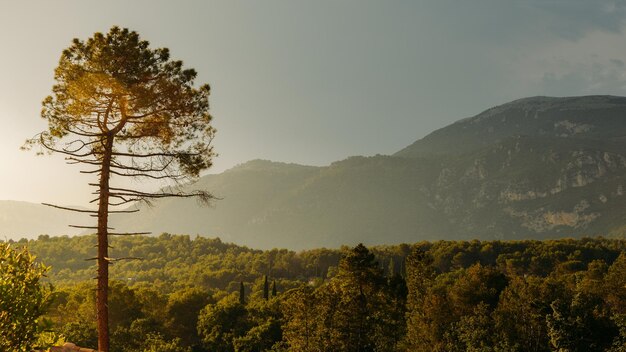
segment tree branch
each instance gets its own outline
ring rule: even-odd
[[[99,212],[95,211],[80,209],[72,208],[59,206],[47,203],[40,203],[43,205],[59,209],[71,211],[85,213],[96,214]]]
[[[90,229],[96,229],[97,231],[98,227],[96,226],[92,226],[74,225],[68,225],[68,226],[73,228]],[[107,227],[107,229],[113,230],[115,229],[111,227]]]
[[[120,233],[110,232],[112,233],[108,233],[108,235],[113,236],[125,236],[142,235],[149,235],[153,233],[151,232],[132,232]]]

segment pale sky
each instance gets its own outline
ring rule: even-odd
[[[0,1],[0,122],[4,133],[0,139],[0,199],[84,205],[89,198],[88,177],[80,177],[77,168],[66,165],[60,157],[40,157],[18,150],[23,141],[47,127],[39,115],[41,100],[50,93],[54,68],[62,51],[76,37],[84,40],[98,31],[106,33],[113,24],[135,30],[154,47],[169,47],[174,58],[199,71],[198,83],[208,83],[212,86],[211,106],[218,132],[214,145],[220,155],[209,173],[217,173],[254,158],[322,166],[353,155],[392,154],[436,129],[499,104],[522,97],[540,95],[562,96],[596,94],[626,95],[626,1],[581,0],[379,1],[358,0],[210,1]]]

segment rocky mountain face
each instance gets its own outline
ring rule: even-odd
[[[410,157],[454,154],[461,155],[493,144],[507,138],[518,136],[552,137],[596,140],[611,140],[622,141],[626,136],[626,123],[623,116],[626,108],[626,98],[611,96],[557,97],[534,97],[521,99],[489,109],[473,117],[466,118],[434,132],[396,153],[395,156]]]
[[[449,215],[449,220],[457,225],[454,233],[466,236],[473,233],[478,237],[515,238],[541,238],[561,236],[602,235],[618,235],[626,219],[623,192],[626,162],[626,98],[609,96],[589,96],[562,98],[539,97],[522,99],[490,109],[474,117],[465,119],[437,131],[395,154],[396,156],[409,158],[435,155],[450,160],[442,170],[439,181],[433,189],[437,208]]]
[[[563,98],[536,97],[523,99],[495,107],[436,131],[391,156],[353,157],[322,167],[315,167],[254,160],[217,175],[208,175],[189,187],[210,190],[218,198],[211,207],[202,207],[187,199],[165,199],[135,214],[112,216],[112,226],[119,230],[180,233],[218,236],[225,240],[260,248],[285,247],[295,249],[360,243],[379,244],[444,239],[537,239],[591,235],[622,236],[626,229],[626,97],[590,96]]]
[[[323,167],[311,167],[257,160],[239,166],[222,174],[206,176],[193,186],[210,190],[220,198],[212,208],[201,208],[184,200],[167,200],[131,219],[120,220],[118,226],[132,230],[146,230],[209,235],[255,247],[280,247],[301,248],[359,243],[377,244],[443,239],[517,239],[593,235],[620,235],[626,222],[626,98],[607,96],[564,98],[539,97],[522,99],[494,108],[436,131],[392,156],[354,157]]]

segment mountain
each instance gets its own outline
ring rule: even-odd
[[[504,139],[516,136],[533,136],[550,138],[555,137],[564,138],[623,141],[626,136],[626,123],[623,116],[626,108],[626,98],[613,96],[584,96],[559,98],[547,97],[534,97],[521,99],[489,109],[473,117],[466,118],[434,132],[396,153],[395,156],[408,157],[454,154],[459,155],[485,147]]]
[[[440,216],[429,208],[418,183],[428,183],[438,176],[431,167],[425,167],[410,160],[385,156],[372,158],[356,157],[334,163],[327,167],[311,167],[257,160],[246,163],[221,174],[205,176],[193,187],[210,190],[221,199],[214,202],[214,206],[210,208],[197,207],[194,202],[182,199],[166,199],[153,208],[145,208],[135,216],[118,215],[114,221],[114,227],[136,231],[148,229],[156,233],[164,231],[175,233],[205,234],[259,248],[278,247],[299,248],[323,246],[336,246],[361,242],[385,242],[412,241],[420,237],[419,228]]]
[[[42,234],[47,234],[54,235],[65,234],[70,235],[79,233],[80,231],[76,229],[69,228],[67,224],[81,224],[85,222],[85,216],[70,212],[51,208],[43,205],[26,202],[6,200],[0,200],[0,239],[16,239],[25,238],[29,239],[36,238]]]
[[[225,240],[263,248],[273,247],[306,248],[363,242],[367,244],[408,242],[442,239],[500,239],[545,238],[620,233],[626,222],[626,204],[624,196],[626,167],[626,97],[590,96],[565,98],[534,97],[519,100],[496,107],[438,130],[391,156],[352,157],[325,167],[313,167],[257,160],[246,163],[221,174],[205,176],[194,187],[209,190],[222,199],[215,202],[213,208],[200,208],[187,200],[169,199],[126,220],[121,220],[115,225],[125,229],[161,231],[219,236]]]
[[[284,247],[296,249],[359,243],[378,244],[444,239],[539,239],[591,235],[622,236],[626,231],[626,97],[588,96],[563,98],[535,97],[517,100],[491,109],[438,130],[390,156],[352,157],[324,167],[318,167],[254,160],[219,174],[205,176],[187,189],[207,189],[219,198],[211,207],[202,207],[187,199],[164,199],[151,207],[141,206],[138,214],[112,216],[112,226],[119,230],[180,233],[219,236],[223,240],[260,248]]]

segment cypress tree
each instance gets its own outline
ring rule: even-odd
[[[266,274],[264,277],[263,295],[263,297],[265,300],[269,300],[269,289],[268,278]]]
[[[241,280],[240,284],[240,288],[239,303],[243,305],[245,305],[245,289],[244,284]]]
[[[277,291],[276,284],[275,280],[273,280],[272,287],[272,297],[276,297],[277,295]]]

